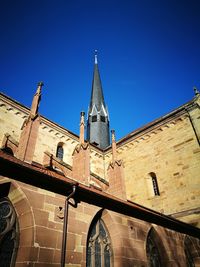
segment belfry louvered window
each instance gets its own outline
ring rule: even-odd
[[[112,256],[112,252],[110,240],[107,232],[103,222],[100,218],[92,227],[89,233],[87,247],[87,267],[112,267],[112,260],[111,262]]]
[[[0,199],[0,266],[3,267],[11,267],[15,266],[16,255],[17,251],[19,238],[19,234],[17,218],[14,208],[11,203],[9,199],[5,197]]]
[[[106,122],[106,120],[105,116],[102,116],[101,114],[100,118],[102,122]]]
[[[97,122],[97,115],[93,115],[92,118],[92,122]]]

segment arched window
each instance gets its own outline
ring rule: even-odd
[[[88,236],[87,247],[87,261],[86,266],[89,267],[112,267],[112,262],[111,260],[112,256],[112,252],[110,239],[108,233],[102,220],[98,219],[99,220],[94,220],[94,221],[91,226],[90,229]]]
[[[64,151],[63,148],[63,144],[59,143],[57,147],[56,156],[57,157],[62,160],[63,160]]]
[[[153,228],[149,233],[148,238],[147,236],[146,250],[149,267],[162,267],[160,254],[158,248],[154,239],[154,233]]]
[[[150,172],[149,174],[151,178],[152,182],[153,191],[155,196],[159,196],[160,195],[157,179],[156,174],[154,172]]]
[[[184,244],[184,248],[185,252],[186,260],[187,267],[195,267],[195,266],[192,255],[191,248],[193,248],[193,246],[192,242],[188,236],[186,236]]]
[[[15,265],[16,256],[18,247],[19,238],[19,234],[17,218],[14,208],[8,198],[5,197],[0,199],[0,257],[1,267],[14,267]]]

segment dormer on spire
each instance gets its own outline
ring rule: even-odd
[[[104,149],[110,145],[109,126],[109,117],[107,108],[105,104],[100,76],[98,67],[97,54],[97,50],[95,50],[95,59],[94,70],[92,87],[92,91],[91,95],[90,104],[88,111],[87,126],[87,140],[102,149]]]

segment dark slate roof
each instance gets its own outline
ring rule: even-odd
[[[94,68],[93,81],[92,86],[92,90],[90,104],[89,111],[91,111],[94,104],[99,112],[103,103],[104,107],[105,107],[105,103],[104,99],[102,86],[100,76],[97,62],[95,62]]]

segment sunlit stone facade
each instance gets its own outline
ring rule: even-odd
[[[200,96],[197,90],[193,99],[184,105],[141,128],[132,132],[117,142],[113,132],[111,146],[103,150],[84,140],[84,114],[82,113],[79,136],[49,120],[38,113],[38,106],[41,96],[42,84],[39,83],[31,108],[26,107],[7,96],[0,94],[0,142],[2,153],[7,154],[10,160],[19,160],[23,167],[23,162],[45,173],[45,169],[49,169],[64,178],[66,177],[98,192],[104,192],[114,198],[118,198],[128,203],[135,203],[190,224],[199,228],[200,224],[199,211],[200,197]],[[198,239],[144,220],[131,217],[86,202],[79,202],[77,207],[69,206],[68,231],[66,262],[66,266],[76,267],[87,266],[113,266],[117,267],[136,266],[200,266],[200,251]],[[37,187],[30,181],[27,172],[27,182],[20,180],[16,172],[16,179],[4,176],[0,174],[0,220],[6,216],[2,202],[6,200],[15,219],[13,224],[10,216],[8,222],[10,229],[16,233],[12,236],[15,243],[10,245],[13,251],[6,260],[5,243],[11,241],[9,234],[5,234],[5,224],[1,225],[0,241],[0,259],[3,252],[6,266],[23,267],[28,266],[41,267],[60,266],[62,240],[65,197],[62,192],[56,194],[54,190],[43,190],[39,183]],[[62,148],[58,155],[58,147]]]

